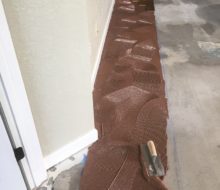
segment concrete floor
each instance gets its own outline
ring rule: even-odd
[[[71,156],[65,160],[59,163],[55,166],[49,169],[48,172],[48,180],[47,180],[39,187],[35,190],[79,190],[79,183],[83,167],[84,167],[88,150],[87,147],[79,152]]]
[[[170,117],[168,127],[168,148],[169,170],[165,179],[166,184],[170,190],[220,190],[220,95],[220,0],[155,0],[156,6],[156,17],[158,29],[159,44],[161,49],[161,58],[166,84],[166,90],[169,103],[169,111]],[[63,172],[58,176],[54,183],[54,190],[78,190],[79,179],[82,167],[80,164],[71,169]]]
[[[162,62],[166,84],[166,90],[169,103],[169,112],[170,116],[168,128],[168,148],[169,170],[165,179],[166,183],[170,190],[220,190],[220,105],[220,0],[156,0],[156,17],[158,28],[158,33]]]

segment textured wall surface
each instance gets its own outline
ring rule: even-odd
[[[89,22],[88,21],[89,33],[89,37],[90,39],[89,44],[90,42],[89,46],[91,50],[90,55],[91,63],[91,67],[92,71],[93,71],[95,64],[96,59],[98,51],[102,37],[105,26],[107,19],[111,6],[111,5],[114,0],[87,0],[87,14]]]
[[[57,0],[28,1],[24,0],[17,1],[11,0],[3,0],[3,3],[11,32],[18,59],[32,110],[38,133],[44,156],[49,154],[86,133],[93,128],[93,116],[92,99],[90,79],[91,72],[90,65],[88,23],[88,18],[86,10],[86,1],[78,0],[65,0],[61,1]]]

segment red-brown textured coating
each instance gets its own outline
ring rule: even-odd
[[[166,146],[167,140],[166,130],[168,113],[167,108],[167,102],[165,98],[165,91],[163,77],[160,63],[159,50],[157,42],[153,0],[116,0],[116,1],[109,28],[93,93],[94,99],[95,124],[98,131],[99,138],[97,142],[92,145],[89,150],[87,163],[84,169],[80,184],[80,190],[167,190],[160,178],[144,176],[143,171],[139,146],[141,144],[145,144],[150,140],[154,141],[166,171],[167,169],[167,150]]]

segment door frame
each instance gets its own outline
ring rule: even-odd
[[[3,85],[6,97],[13,117],[16,124],[16,128],[11,128],[9,129],[15,142],[21,141],[25,153],[26,159],[26,165],[24,162],[24,173],[31,189],[40,185],[43,181],[47,179],[47,174],[42,153],[34,122],[30,107],[24,85],[18,63],[13,44],[7,22],[5,14],[1,0],[0,1],[0,43],[1,47],[0,51],[2,51],[3,59],[0,63],[0,78]],[[17,136],[12,134],[16,133],[20,134]]]
[[[21,171],[20,172],[19,164],[18,164],[15,156],[14,155],[14,147],[11,145],[13,144],[11,141],[7,131],[7,123],[4,117],[4,113],[2,109],[1,108],[0,123],[0,141],[1,141],[0,145],[1,155],[5,155],[4,156],[0,156],[0,165],[1,171],[4,171],[4,175],[0,176],[1,181],[0,179],[1,188],[4,189],[12,189],[27,190],[27,186],[25,183],[25,181]]]

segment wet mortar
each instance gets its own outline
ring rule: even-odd
[[[220,171],[219,163],[220,155],[219,127],[220,119],[219,115],[220,107],[220,82],[219,42],[220,37],[219,6],[219,0],[155,0],[157,28],[158,33],[163,70],[166,82],[166,92],[169,98],[169,118],[167,131],[168,135],[168,151],[169,169],[165,178],[165,183],[169,189],[178,190],[205,190],[210,189],[215,190],[219,190],[220,185],[219,181]],[[115,98],[114,87],[110,86],[112,90],[106,92],[104,97],[102,89],[96,88],[97,98],[105,102],[105,107],[97,105],[96,109],[111,110],[111,113],[121,113],[118,119],[111,118],[111,125],[120,123],[122,118],[126,117],[119,107],[115,106],[114,102],[119,99]],[[112,155],[101,152],[111,151],[119,158],[113,169],[123,161],[124,154],[133,148],[135,152],[135,146],[128,150],[126,145],[115,150],[114,146],[103,149],[97,144],[99,155],[91,149],[91,153],[96,155],[98,159],[102,159],[102,154],[107,157]],[[61,180],[55,184],[54,190],[79,190],[79,179],[81,175],[82,168],[73,168],[70,170],[79,170],[78,174],[70,178],[68,183],[63,184]],[[96,87],[102,87],[98,85],[107,84],[105,76],[109,76],[112,69],[112,63],[107,64],[108,60],[102,59],[99,75],[103,75],[102,81],[96,81]],[[125,66],[116,66],[114,74],[117,79],[112,81],[120,81],[120,85],[125,86],[129,83],[123,81],[118,73],[120,71],[128,72]],[[129,104],[129,114],[133,107],[132,100],[126,100]],[[158,86],[159,85],[145,85],[138,83],[142,87],[146,86],[146,88]],[[97,167],[103,169],[102,165],[98,165],[90,168],[94,171]],[[147,94],[141,93],[136,96],[147,98]],[[104,167],[105,170],[112,172],[112,168],[110,163],[110,167]],[[95,181],[97,183],[106,177],[104,175]],[[106,130],[101,130],[100,139],[104,135]],[[100,122],[99,113],[96,112],[98,117],[96,126]],[[158,91],[153,91],[159,95],[164,89]],[[120,135],[114,135],[114,139],[118,140]],[[131,82],[133,78],[126,74]],[[138,182],[142,182],[143,178],[138,178]],[[108,100],[114,100],[112,105]],[[111,116],[106,113],[106,119]],[[56,179],[58,180],[64,175],[61,175]],[[122,107],[127,103],[121,103]],[[133,92],[133,87],[129,92]],[[119,143],[124,145],[124,141]],[[108,166],[108,162],[103,164]],[[131,165],[131,169],[136,166]],[[70,181],[74,180],[74,184]],[[72,179],[75,177],[77,180]]]
[[[168,114],[165,96],[164,84],[160,62],[159,51],[157,41],[154,13],[154,5],[152,0],[141,0],[137,1],[127,0],[116,0],[116,1],[105,44],[100,66],[96,80],[93,94],[94,94],[95,125],[99,135],[99,140],[90,147],[87,160],[80,183],[80,190],[142,190],[146,189],[159,190],[167,189],[163,184],[162,179],[155,177],[144,177],[139,146],[141,144],[145,144],[150,140],[154,141],[165,168],[167,170],[167,165],[166,144],[167,140],[166,129],[166,123]]]

